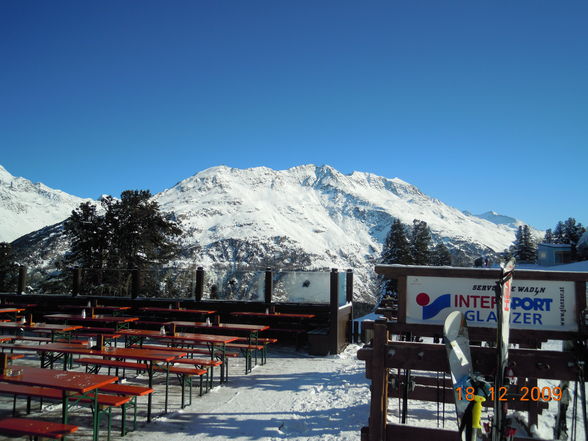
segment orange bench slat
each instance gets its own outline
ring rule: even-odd
[[[0,433],[11,435],[17,435],[40,436],[55,439],[59,439],[78,430],[78,426],[51,422],[24,418],[8,418],[0,420]]]

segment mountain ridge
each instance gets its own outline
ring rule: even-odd
[[[369,298],[373,293],[375,277],[373,267],[379,257],[385,237],[394,218],[410,225],[414,219],[424,220],[430,226],[434,243],[443,242],[448,246],[457,265],[469,265],[478,255],[500,253],[514,241],[514,228],[508,225],[499,225],[463,212],[423,193],[415,186],[397,178],[386,178],[367,172],[342,173],[330,166],[307,164],[283,170],[259,167],[245,169],[217,166],[200,171],[153,196],[163,211],[173,211],[186,232],[181,241],[183,254],[174,264],[190,266],[195,263],[209,267],[231,264],[260,268],[267,266],[292,269],[353,268],[356,273],[356,290],[361,298]],[[51,265],[51,253],[44,249],[51,245],[55,250],[55,257],[66,249],[62,229],[56,226],[45,231],[53,236],[51,241],[43,240],[43,233],[19,239],[19,257],[33,264]]]

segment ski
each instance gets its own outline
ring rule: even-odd
[[[479,438],[481,426],[480,424],[482,405],[485,398],[480,395],[480,391],[483,387],[483,382],[476,378],[473,373],[472,363],[467,325],[464,315],[461,311],[453,311],[447,317],[444,324],[443,332],[450,369],[454,395],[457,418],[457,423],[462,441],[475,441]]]
[[[501,263],[501,273],[499,281],[497,281],[495,289],[497,314],[497,335],[496,340],[497,360],[497,364],[494,387],[494,391],[501,391],[505,384],[504,374],[508,365],[508,349],[510,325],[510,320],[512,276],[515,265],[515,259],[511,258],[506,264]],[[506,418],[506,407],[498,399],[500,393],[495,393],[494,408],[494,415],[492,427],[492,441],[504,441],[506,438],[505,434]]]

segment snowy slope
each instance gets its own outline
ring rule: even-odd
[[[221,166],[202,171],[155,196],[163,210],[176,212],[190,232],[190,240],[206,245],[225,238],[248,240],[280,236],[286,236],[306,252],[319,255],[318,266],[331,266],[339,262],[336,256],[354,256],[359,259],[364,259],[380,252],[382,244],[394,216],[410,225],[415,218],[426,221],[435,236],[451,242],[469,242],[478,247],[501,251],[510,245],[514,237],[512,227],[495,224],[463,213],[422,193],[415,187],[399,179],[389,179],[367,173],[357,172],[345,175],[328,166],[307,165],[279,171],[262,167],[243,170]]]
[[[478,256],[502,251],[513,242],[515,229],[508,225],[499,225],[462,212],[422,193],[416,187],[397,178],[391,179],[359,171],[346,175],[328,166],[303,165],[286,170],[275,170],[264,167],[240,169],[218,166],[203,171],[154,196],[163,211],[175,212],[187,234],[182,238],[184,254],[179,264],[192,265],[196,263],[209,268],[215,264],[236,264],[242,267],[293,269],[353,268],[356,275],[355,289],[359,299],[368,299],[374,295],[374,265],[379,257],[384,239],[395,217],[410,225],[416,219],[426,221],[431,229],[435,243],[443,241],[449,248],[457,265],[468,265]],[[45,211],[59,213],[64,219],[81,200],[47,188],[13,176],[8,175],[6,187],[14,198],[0,204],[3,210],[16,204],[16,188],[23,188],[20,193],[24,201],[31,200],[39,207],[53,207]],[[19,239],[15,244],[19,249],[19,258],[31,265],[38,265],[39,255],[49,256],[48,242],[42,238],[45,233]],[[20,213],[31,210],[28,217],[40,227],[59,220],[49,219],[43,210],[36,214],[24,203]],[[63,243],[58,246],[59,230],[50,230],[56,256],[64,251]],[[43,198],[32,191],[37,187],[49,195]],[[10,214],[9,220],[13,225],[18,214]],[[2,233],[8,237],[6,225],[0,225]],[[18,213],[14,207],[10,213]]]
[[[87,200],[48,187],[41,183],[34,183],[24,178],[13,176],[0,165],[0,241],[10,242],[23,235],[62,221],[70,215],[72,210],[82,202]]]
[[[517,228],[524,225],[524,222],[509,216],[502,215],[494,211],[489,211],[484,213],[476,215],[475,216],[489,221],[498,225],[506,225],[513,228]]]
[[[390,179],[362,172],[345,175],[329,166],[304,165],[285,170],[275,170],[263,167],[240,169],[218,166],[203,171],[154,196],[164,211],[174,211],[188,232],[185,242],[186,247],[195,251],[187,257],[206,265],[233,259],[259,267],[265,266],[301,268],[354,268],[357,276],[356,291],[365,294],[373,288],[373,265],[380,254],[383,241],[395,216],[408,225],[415,219],[427,221],[435,241],[444,241],[462,264],[468,264],[472,256],[502,251],[514,241],[514,229],[506,225],[498,225],[464,213],[422,193],[416,187],[396,178]]]

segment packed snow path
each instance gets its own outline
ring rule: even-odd
[[[315,357],[288,349],[272,348],[267,365],[256,367],[250,375],[235,375],[228,385],[216,388],[201,398],[195,398],[191,407],[156,418],[151,424],[142,425],[141,430],[125,437],[128,441],[167,440],[177,441],[190,440],[217,441],[229,439],[242,441],[249,440],[269,441],[278,440],[338,440],[359,441],[361,427],[367,424],[369,409],[369,384],[365,376],[365,365],[356,358],[357,346],[351,345],[342,353],[335,356]],[[241,367],[233,366],[230,370],[235,374]]]

